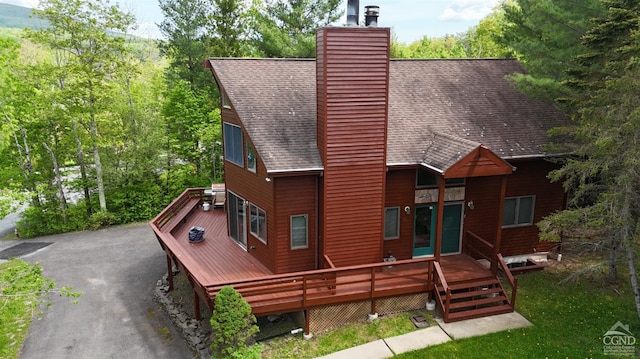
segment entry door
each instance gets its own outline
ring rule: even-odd
[[[433,205],[421,206],[416,207],[414,219],[414,228],[413,257],[416,257],[434,254],[434,247],[437,222],[437,207],[434,203]],[[444,205],[442,239],[441,254],[446,254],[461,253],[461,248],[462,208],[463,203],[452,203]]]
[[[444,211],[441,254],[452,254],[461,252],[461,233],[463,209],[463,203],[452,203],[450,204],[445,204]]]
[[[414,225],[413,257],[416,257],[434,254],[435,228],[436,224],[436,205],[429,205],[427,206],[419,206],[415,208]]]

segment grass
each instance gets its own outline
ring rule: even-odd
[[[458,340],[412,352],[398,355],[398,359],[452,358],[615,358],[603,354],[603,335],[618,321],[627,325],[636,338],[640,340],[640,325],[635,309],[632,292],[625,275],[621,273],[619,283],[608,284],[603,280],[602,270],[569,282],[559,283],[591,261],[584,258],[569,260],[565,257],[564,261],[542,271],[519,276],[518,294],[515,309],[533,323],[532,327],[491,334],[484,336]],[[415,312],[380,319],[373,323],[354,323],[326,333],[321,333],[311,340],[305,341],[298,336],[282,338],[266,343],[263,358],[313,358],[382,338],[386,338],[416,330],[408,319]],[[640,343],[636,343],[636,356],[640,357]]]
[[[536,273],[519,276],[518,294],[516,302],[516,310],[533,323],[532,327],[496,333],[484,336],[453,341],[440,345],[396,356],[401,359],[426,358],[497,358],[600,358],[604,357],[602,336],[618,321],[630,326],[630,332],[640,339],[640,326],[633,302],[630,286],[624,279],[613,285],[606,284],[600,275],[580,278],[576,281],[560,284],[570,273],[581,267],[584,262],[582,258],[579,262],[568,263]],[[640,344],[636,344],[636,355],[640,354]]]
[[[264,343],[263,358],[268,359],[293,358],[313,358],[377,340],[407,333],[417,329],[409,318],[415,315],[422,315],[426,318],[430,318],[429,312],[422,310],[396,314],[382,317],[373,322],[364,321],[345,325],[331,331],[317,334],[310,340],[302,339],[301,334],[294,336],[283,337]],[[434,321],[429,321],[434,325]]]
[[[31,264],[15,259],[0,264],[0,358],[10,359],[18,358],[30,324],[38,306],[38,301],[43,289],[50,288],[51,282],[42,277],[40,265]]]

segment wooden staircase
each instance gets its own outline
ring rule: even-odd
[[[470,280],[465,280],[448,283],[448,291],[440,284],[436,285],[437,296],[445,322],[451,322],[506,313],[513,312],[513,308],[509,302],[507,295],[498,278],[493,276],[483,278]]]
[[[498,267],[504,275],[505,282],[510,286],[510,295],[508,295],[499,278],[488,269],[480,264],[469,256],[463,255],[441,259],[442,263],[434,261],[434,292],[436,301],[441,311],[444,322],[451,322],[512,312],[514,311],[517,286],[517,278],[514,278],[504,262],[502,256],[498,253],[497,258]]]

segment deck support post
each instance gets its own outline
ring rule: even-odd
[[[377,319],[377,312],[376,303],[376,299],[372,298],[371,301],[371,310],[369,315],[369,319],[370,318],[375,316]]]
[[[194,313],[195,319],[199,321],[201,320],[200,303],[200,299],[194,287],[193,291],[194,309]]]
[[[497,256],[500,252],[502,233],[502,225],[504,210],[504,205],[506,194],[507,177],[504,174],[501,178],[501,187],[499,208],[498,215],[498,224],[496,234],[496,239],[493,250],[491,261],[491,271],[493,275],[496,275],[498,270]]]
[[[437,220],[435,238],[434,250],[434,254],[436,261],[440,261],[442,242],[443,225],[444,213],[445,189],[445,180],[444,176],[440,176],[438,183],[438,195],[437,216]]]
[[[173,291],[174,287],[173,279],[172,262],[171,258],[167,253],[166,257],[167,261],[167,278],[169,286],[169,291]]]
[[[310,331],[310,315],[309,310],[304,310],[305,320],[305,327],[303,335],[303,338],[308,340],[312,338],[313,336],[311,332]]]

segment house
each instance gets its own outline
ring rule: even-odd
[[[310,332],[311,309],[325,305],[369,301],[372,315],[383,298],[432,292],[447,321],[513,311],[517,284],[506,264],[526,261],[530,256],[545,255],[552,245],[539,240],[535,222],[565,206],[564,189],[545,177],[555,166],[544,152],[548,130],[566,123],[566,118],[552,105],[524,96],[509,83],[505,76],[524,70],[514,59],[393,60],[389,58],[390,32],[388,28],[348,26],[320,28],[317,33],[317,59],[212,58],[205,61],[221,91],[225,166],[226,211],[217,210],[226,220],[225,241],[242,250],[243,255],[267,269],[249,279],[225,282],[246,290],[245,297],[290,294],[287,299],[296,298],[295,309],[307,311],[306,333]],[[205,265],[189,258],[175,233],[161,228],[183,207],[171,205],[177,209],[160,215],[151,223],[169,259],[193,275],[194,294],[210,303],[217,287],[213,278],[205,285],[196,272],[207,272]],[[256,313],[293,310],[283,302],[263,311],[249,300]],[[512,289],[510,300],[495,274],[503,270]],[[181,203],[192,200],[197,212],[198,190],[194,190]],[[497,293],[494,300],[480,295],[479,288]],[[476,259],[484,259],[490,269],[480,266]],[[239,260],[226,266],[242,265]],[[357,292],[360,285],[368,292]]]

